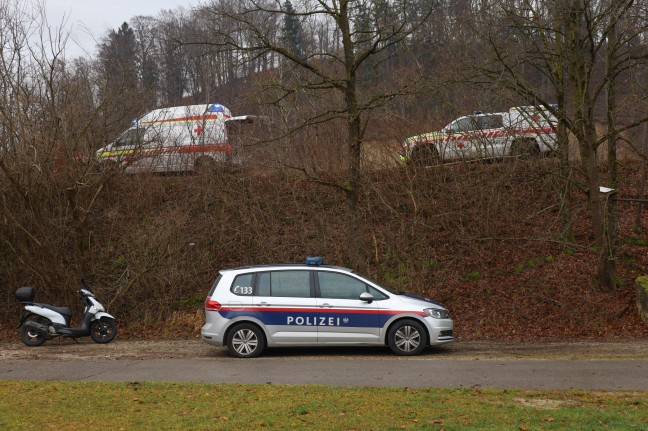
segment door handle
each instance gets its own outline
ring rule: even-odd
[[[324,303],[319,305],[320,308],[332,308],[333,306],[327,303]]]
[[[266,302],[260,302],[259,305],[262,306],[269,306],[272,305]]]

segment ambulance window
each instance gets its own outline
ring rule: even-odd
[[[243,296],[253,296],[253,274],[243,274],[236,277],[233,282],[230,291],[236,295]]]
[[[451,129],[455,132],[459,133],[469,131],[473,129],[473,125],[471,123],[471,119],[467,117],[466,118],[462,118],[457,120],[453,123],[451,125]]]
[[[503,127],[503,120],[501,115],[487,115],[480,117],[480,129],[490,129],[499,128]]]
[[[142,143],[144,137],[145,129],[143,128],[138,128],[134,129],[130,129],[124,132],[116,141],[116,145],[121,146],[129,145],[129,146],[133,145],[137,145]]]

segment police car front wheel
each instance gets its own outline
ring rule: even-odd
[[[392,326],[388,333],[388,341],[392,352],[398,355],[411,356],[420,354],[425,348],[427,344],[427,336],[424,327],[419,323],[413,320],[401,320]]]
[[[240,324],[232,328],[227,337],[227,347],[230,354],[237,357],[244,358],[251,358],[260,355],[265,348],[265,339],[263,333],[257,326],[250,324]]]

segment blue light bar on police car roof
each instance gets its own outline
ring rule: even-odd
[[[222,105],[220,104],[213,104],[208,107],[208,112],[224,112],[224,109]]]
[[[310,266],[319,266],[323,264],[323,258],[321,257],[307,257],[306,260],[306,264]]]

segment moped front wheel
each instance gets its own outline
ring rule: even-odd
[[[21,341],[27,346],[32,347],[36,347],[42,345],[47,339],[46,335],[31,328],[26,323],[31,320],[35,322],[44,325],[49,325],[49,320],[41,316],[31,315],[23,323],[20,327],[20,331],[19,336]]]
[[[117,333],[117,326],[114,320],[110,318],[106,317],[102,317],[102,318],[94,320],[90,323],[90,335],[93,340],[97,343],[103,344],[111,342],[115,337]]]

